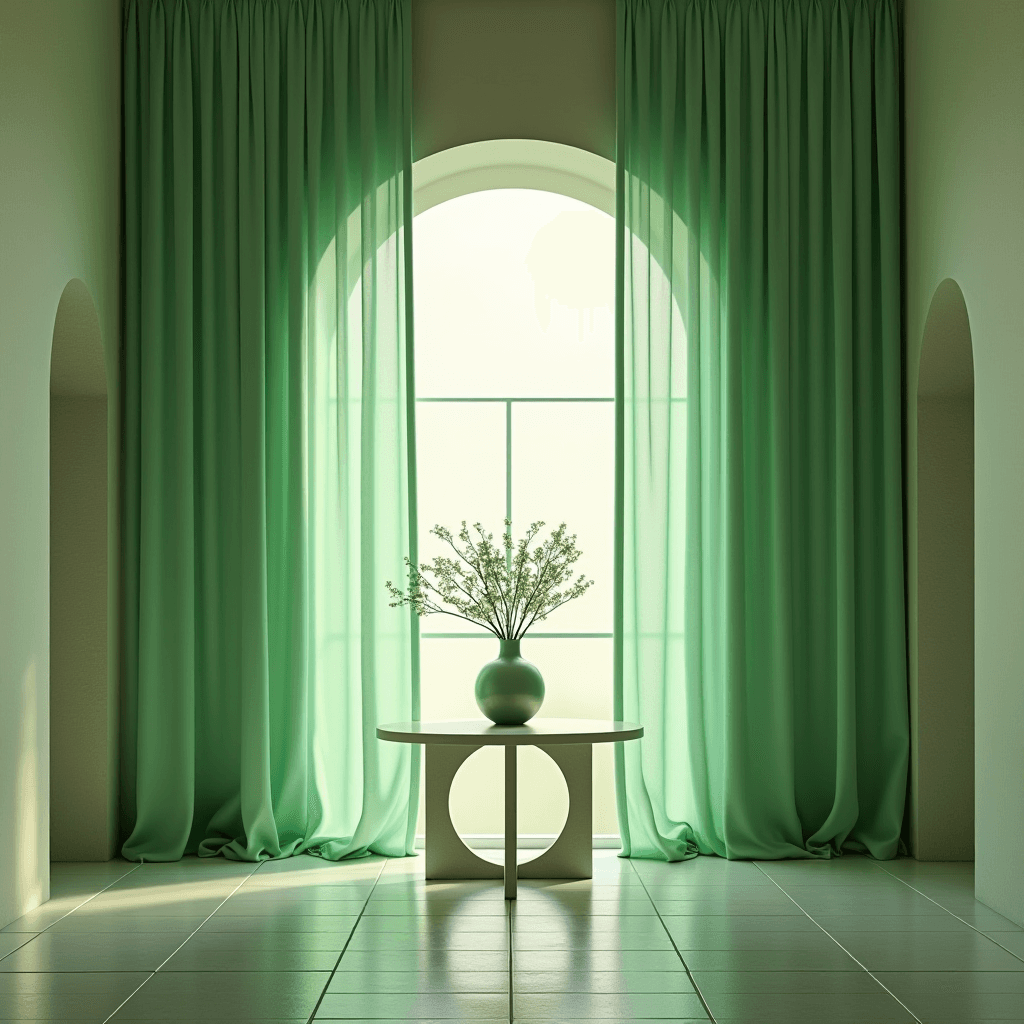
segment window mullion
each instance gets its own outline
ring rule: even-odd
[[[505,404],[506,408],[506,507],[505,518],[511,522],[512,516],[512,405],[512,399],[508,399]],[[511,551],[506,551],[506,567],[511,571]]]

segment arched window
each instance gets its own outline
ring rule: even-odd
[[[584,552],[577,569],[597,581],[585,597],[564,607],[526,635],[522,654],[541,668],[547,685],[544,716],[611,719],[614,477],[614,168],[605,160],[556,144],[505,141],[461,147],[421,162],[414,172],[417,214],[413,224],[418,515],[421,561],[442,552],[429,530],[436,522],[457,529],[462,520],[481,522],[499,537],[504,517],[511,518],[515,537],[532,521],[543,520],[550,529],[565,521]],[[472,690],[477,670],[497,653],[492,636],[436,615],[422,621],[422,718],[478,718]],[[496,749],[475,755],[499,754],[492,768],[465,773],[453,789],[453,817],[463,833],[500,834],[504,825],[493,794],[501,753]],[[565,811],[557,805],[562,787],[550,785],[544,775],[558,770],[531,747],[522,755],[520,787],[531,796],[522,806],[521,833],[556,834]],[[595,748],[594,828],[597,834],[617,833],[611,747]]]

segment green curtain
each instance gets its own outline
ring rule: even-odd
[[[620,821],[626,855],[674,860],[708,852],[732,858],[829,857],[847,849],[892,858],[898,847],[906,792],[908,736],[902,502],[899,79],[899,0],[618,0],[618,277],[619,297],[616,662],[616,716],[645,723],[646,737],[616,754]]]
[[[402,576],[402,555],[415,550],[411,362],[410,0],[127,0],[124,27],[125,200],[124,589],[125,610],[122,802],[126,858],[169,861],[189,852],[250,860],[314,851],[326,857],[411,854],[420,768],[415,749],[375,740],[378,722],[419,717],[414,617],[389,608],[384,580]]]

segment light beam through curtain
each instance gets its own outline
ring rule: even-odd
[[[128,0],[124,26],[126,308],[123,537],[125,602],[122,792],[124,855],[131,860],[170,860],[191,852],[257,861],[311,850],[327,857],[412,853],[419,771],[416,749],[377,741],[377,723],[419,716],[414,617],[389,608],[384,581],[403,576],[402,556],[415,550],[411,359],[410,5],[402,0]]]

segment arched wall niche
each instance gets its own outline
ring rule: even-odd
[[[66,285],[58,305],[54,324],[50,373],[50,861],[106,861],[114,855],[116,840],[116,702],[111,692],[108,665],[108,409],[107,378],[99,319],[90,293],[83,282],[75,278]]]
[[[956,282],[946,278],[934,292],[923,333],[917,393],[917,645],[918,677],[914,772],[914,798],[911,838],[914,855],[921,860],[974,860],[974,368],[971,332],[964,296]]]
[[[107,399],[107,383],[103,346],[98,315],[87,286],[80,279],[71,279],[63,290],[55,317],[50,366],[50,395],[64,395]]]

